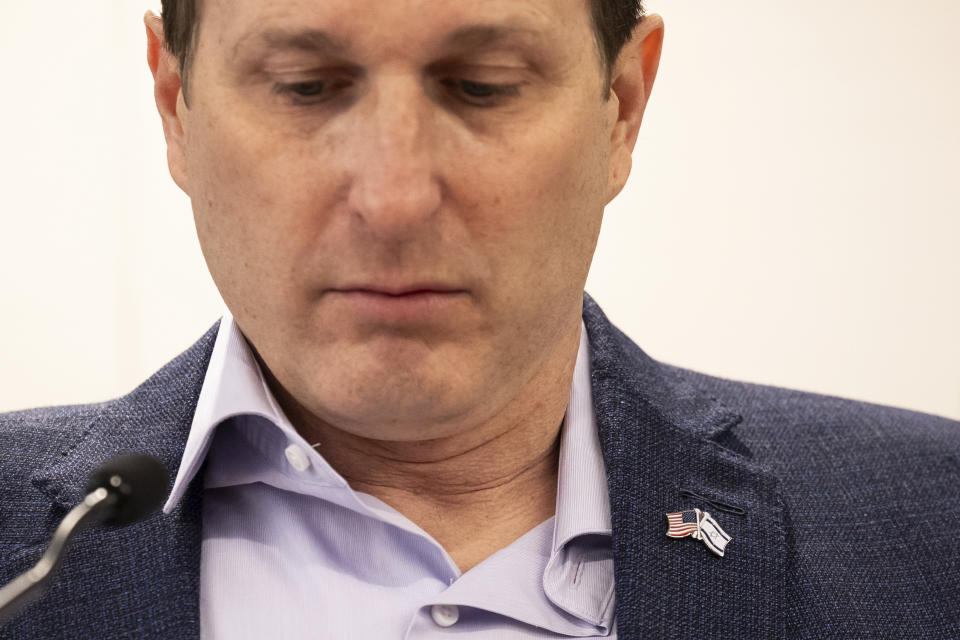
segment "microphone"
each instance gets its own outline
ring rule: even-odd
[[[57,528],[49,547],[35,566],[0,589],[0,624],[11,617],[26,605],[40,597],[58,568],[73,534],[83,527],[93,523],[114,527],[129,525],[147,516],[159,507],[164,497],[168,481],[168,472],[159,460],[149,455],[125,455],[112,458],[92,472],[88,480],[86,497],[66,515]]]

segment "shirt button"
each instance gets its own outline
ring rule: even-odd
[[[457,605],[433,605],[431,608],[431,614],[432,618],[437,625],[443,627],[449,627],[455,624],[459,618],[459,611]]]
[[[310,462],[306,454],[302,448],[296,445],[289,445],[284,452],[286,458],[290,464],[296,471],[301,472],[306,471],[310,466]]]

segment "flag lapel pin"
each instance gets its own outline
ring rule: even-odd
[[[708,549],[720,557],[724,556],[725,548],[732,538],[722,529],[717,521],[709,513],[696,509],[666,514],[668,525],[667,536],[673,538],[691,537],[704,542]]]

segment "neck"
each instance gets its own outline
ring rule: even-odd
[[[541,368],[492,418],[481,422],[460,421],[451,436],[419,441],[388,441],[361,437],[325,423],[306,410],[267,374],[269,385],[291,421],[309,443],[322,443],[316,447],[327,462],[357,490],[373,495],[410,518],[446,547],[468,530],[475,541],[479,530],[489,532],[489,538],[510,542],[555,513],[561,424],[567,407],[580,334],[578,323]]]

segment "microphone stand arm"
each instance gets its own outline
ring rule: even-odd
[[[0,625],[23,607],[37,599],[43,592],[50,578],[59,567],[72,535],[82,527],[101,518],[105,511],[104,507],[111,506],[117,499],[116,495],[101,486],[85,496],[83,501],[72,509],[57,527],[50,545],[36,565],[0,589]]]

